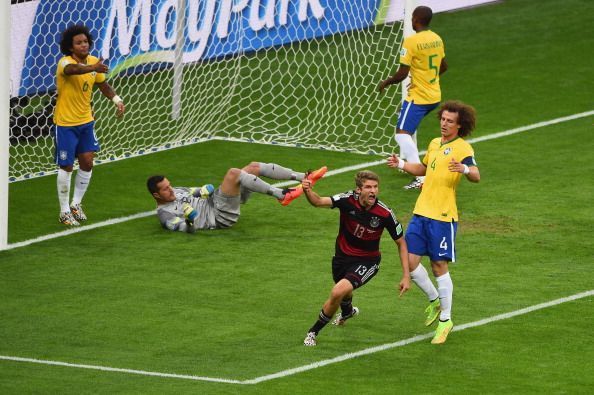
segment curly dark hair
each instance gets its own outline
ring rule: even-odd
[[[475,128],[476,122],[476,111],[473,107],[460,101],[452,100],[446,102],[442,104],[437,115],[438,119],[440,120],[443,112],[446,111],[458,114],[458,124],[461,126],[458,132],[458,136],[463,137],[469,136]]]
[[[71,48],[72,48],[74,36],[81,34],[85,34],[89,43],[89,48],[92,48],[94,40],[89,30],[86,26],[80,24],[78,25],[72,25],[62,32],[60,43],[60,49],[63,54],[68,56],[72,54]]]

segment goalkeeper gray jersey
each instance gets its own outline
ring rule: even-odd
[[[170,230],[186,232],[191,232],[200,229],[213,229],[217,228],[215,217],[215,209],[212,195],[207,198],[196,197],[191,194],[189,188],[179,187],[173,188],[176,197],[175,201],[157,206],[157,213],[162,226]],[[183,210],[183,203],[189,203],[198,212],[198,216],[194,221],[192,228],[189,228],[185,221]]]

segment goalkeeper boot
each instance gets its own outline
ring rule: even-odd
[[[317,181],[323,177],[326,173],[327,172],[327,168],[328,167],[324,166],[314,171],[306,173],[306,178],[310,180],[311,182],[311,186],[313,187]]]
[[[80,222],[82,221],[86,221],[87,217],[84,212],[81,204],[74,204],[70,206],[70,210],[74,219]]]
[[[346,320],[347,320],[359,314],[359,310],[358,307],[353,306],[350,314],[342,317],[342,313],[339,313],[336,318],[332,323],[334,325],[341,326],[345,324]]]
[[[430,302],[430,303],[425,310],[427,314],[426,320],[425,321],[425,325],[428,326],[432,324],[438,317],[440,312],[441,311],[439,298],[436,298],[434,301]]]
[[[59,217],[59,221],[63,224],[67,226],[79,226],[80,224],[74,217],[71,212],[62,212]]]
[[[284,197],[282,199],[278,199],[281,204],[281,205],[286,206],[292,202],[293,200],[297,198],[303,194],[303,189],[302,185],[298,185],[296,186],[291,188],[287,188],[283,190]]]
[[[430,344],[441,344],[445,343],[446,340],[453,327],[453,323],[451,319],[450,319],[446,321],[440,321],[435,333],[435,335],[432,340]]]
[[[307,346],[315,346],[317,345],[316,334],[315,332],[308,332],[304,340],[304,345]]]
[[[409,184],[403,187],[403,188],[407,190],[416,189],[422,189],[422,188],[424,181],[422,178],[416,177],[418,178],[413,179]]]

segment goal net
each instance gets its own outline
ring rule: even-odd
[[[81,23],[88,26],[95,39],[91,54],[104,58],[109,67],[108,81],[127,105],[124,119],[116,120],[114,105],[96,90],[94,97],[95,128],[102,147],[96,158],[96,164],[214,139],[223,139],[375,154],[384,154],[393,150],[393,131],[400,95],[394,88],[381,98],[377,91],[378,82],[396,71],[402,36],[403,0],[85,0],[69,1],[36,0],[12,2],[11,10],[10,151],[9,174],[11,182],[55,172],[52,116],[56,93],[55,68],[60,55],[59,48],[60,32],[70,25]]]

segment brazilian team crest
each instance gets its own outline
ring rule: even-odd
[[[448,155],[451,151],[452,149],[449,147],[444,150],[444,155]]]
[[[66,160],[68,157],[67,151],[63,150],[60,150],[59,152],[59,156],[60,160]]]
[[[379,218],[374,216],[374,217],[371,218],[370,222],[370,226],[374,228],[378,227],[380,223],[380,219]]]

